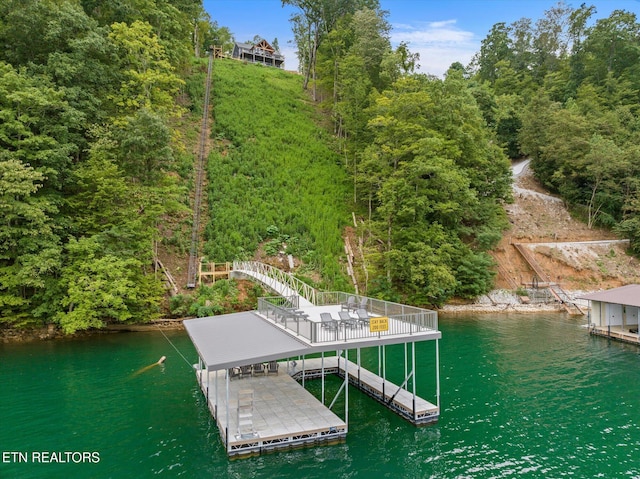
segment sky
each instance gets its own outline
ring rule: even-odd
[[[392,27],[391,42],[394,48],[402,41],[408,42],[410,51],[420,54],[420,72],[442,77],[452,63],[459,62],[466,66],[480,48],[481,42],[487,35],[494,24],[501,22],[508,24],[524,17],[536,20],[543,17],[545,11],[556,4],[556,0],[380,0],[381,8],[389,12],[388,19]],[[203,0],[204,7],[218,25],[228,27],[237,41],[243,42],[252,39],[257,35],[271,43],[277,38],[280,49],[285,57],[285,69],[297,70],[298,66],[289,17],[297,10],[289,6],[283,7],[281,0]],[[577,8],[583,3],[596,6],[596,13],[591,19],[606,18],[616,9],[632,12],[640,17],[640,0],[567,0],[567,5]]]

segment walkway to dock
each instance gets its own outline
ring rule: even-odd
[[[276,375],[264,375],[236,378],[229,381],[228,409],[227,410],[226,375],[225,371],[213,371],[209,373],[208,406],[217,423],[223,441],[228,430],[228,455],[257,454],[270,450],[327,441],[332,442],[343,440],[347,433],[347,424],[293,379],[286,371],[286,363],[280,363],[280,372]],[[207,396],[206,371],[204,377],[198,376],[203,392]],[[218,384],[216,389],[216,376]]]
[[[439,408],[435,405],[399,386],[362,367],[358,368],[357,364],[350,361],[345,365],[346,361],[344,357],[330,356],[323,359],[319,358],[307,359],[297,362],[296,370],[290,371],[294,378],[300,380],[303,374],[308,379],[320,377],[324,374],[336,374],[344,378],[346,368],[349,373],[349,383],[416,425],[428,424],[437,420],[439,416]]]

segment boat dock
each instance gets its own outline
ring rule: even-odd
[[[416,426],[436,422],[439,417],[439,341],[441,334],[437,327],[437,312],[341,292],[313,292],[312,302],[297,295],[259,298],[258,310],[183,321],[198,354],[198,361],[194,368],[209,409],[215,419],[228,456],[252,455],[277,449],[343,441],[346,437],[349,420],[349,390],[354,386]],[[434,404],[416,395],[418,364],[422,363],[416,356],[416,342],[435,341]],[[404,345],[404,375],[400,386],[386,379],[387,361],[386,348],[393,345]],[[364,368],[360,363],[361,349],[377,348],[378,374]],[[342,379],[339,389],[327,407],[324,379],[327,374],[334,374]],[[304,388],[306,379],[322,380],[322,391],[320,400]],[[341,412],[334,409],[338,397],[342,398],[340,405]],[[393,364],[394,369],[403,364]]]
[[[435,405],[370,371],[350,361],[345,366],[345,357],[332,356],[323,358],[304,359],[303,367],[299,361],[298,368],[292,372],[292,376],[300,381],[304,373],[305,378],[317,378],[327,374],[335,374],[343,378],[347,369],[350,383],[369,396],[392,410],[415,425],[422,425],[437,421],[439,414],[439,408]]]
[[[332,443],[343,441],[347,433],[347,424],[299,384],[286,371],[286,363],[281,363],[278,375],[264,375],[234,378],[229,383],[228,397],[224,387],[225,381],[225,371],[217,371],[209,372],[209,390],[207,394],[207,380],[201,377],[202,372],[198,371],[198,377],[209,408],[218,426],[223,442],[228,443],[228,452],[230,456],[254,454],[285,448],[289,448],[325,442]],[[215,387],[217,381],[219,388]]]

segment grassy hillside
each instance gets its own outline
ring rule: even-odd
[[[251,258],[263,241],[266,253],[286,252],[300,258],[307,267],[321,272],[326,287],[347,288],[338,260],[342,250],[341,230],[350,218],[346,207],[349,190],[346,174],[340,165],[340,158],[330,147],[331,137],[319,124],[321,120],[317,111],[307,101],[301,86],[303,78],[280,70],[228,60],[218,60],[214,65],[213,88],[214,133],[217,149],[210,155],[208,168],[209,182],[208,192],[210,221],[206,229],[205,253],[209,259],[217,262]]]

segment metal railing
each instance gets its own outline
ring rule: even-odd
[[[247,274],[259,280],[268,287],[274,291],[285,296],[291,296],[291,293],[296,293],[304,298],[311,303],[315,305],[317,292],[313,287],[296,278],[291,274],[269,265],[260,262],[252,261],[234,261],[233,266],[233,270]],[[289,292],[283,291],[282,285],[290,290]]]
[[[319,302],[314,306],[317,316],[317,308],[324,306],[333,306],[346,304],[351,296],[359,305],[364,303],[366,310],[376,316],[370,316],[370,320],[383,316],[388,318],[388,329],[381,331],[372,331],[366,322],[355,320],[355,325],[336,320],[328,324],[316,319],[309,319],[309,311],[298,304],[299,296],[279,297],[266,297],[258,299],[258,312],[263,316],[296,335],[305,338],[313,344],[328,342],[345,341],[401,335],[410,335],[421,332],[438,331],[437,312],[429,310],[342,292],[318,292],[316,296]]]
[[[434,330],[438,330],[437,312],[413,306],[406,305],[368,297],[351,293],[339,292],[317,292],[315,305],[319,306],[348,304],[350,297],[354,299],[357,308],[362,307],[370,313],[381,316],[397,319],[403,321],[402,317],[412,317],[411,322],[423,328]]]
[[[209,108],[211,89],[211,83],[213,60],[213,55],[210,51],[206,81],[202,121],[200,135],[199,150],[196,169],[195,189],[193,211],[194,214],[192,226],[191,243],[188,267],[187,284],[187,288],[195,288],[197,279],[198,265],[199,234],[201,210],[203,191],[203,184],[205,172],[206,151],[208,140],[208,118],[210,113]]]

